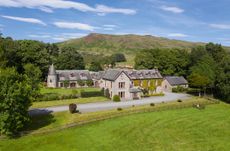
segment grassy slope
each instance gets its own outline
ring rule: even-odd
[[[192,42],[177,40],[169,39],[160,37],[156,37],[148,35],[143,36],[139,35],[112,35],[104,34],[92,33],[85,37],[70,40],[60,43],[58,43],[59,47],[68,46],[72,46],[76,48],[81,52],[84,52],[91,55],[94,54],[107,55],[111,55],[112,53],[119,52],[126,54],[127,62],[122,64],[124,65],[133,65],[134,63],[134,59],[136,52],[137,52],[143,49],[162,48],[181,48],[189,50],[187,51],[192,50],[190,49],[199,45],[204,45],[204,43],[196,42]],[[89,55],[85,55],[85,60],[89,59]],[[228,50],[230,50],[230,48],[228,47],[224,47]]]
[[[59,100],[49,101],[37,102],[33,102],[32,106],[30,107],[33,108],[41,108],[45,107],[56,106],[69,105],[71,103],[75,103],[79,104],[88,103],[99,102],[108,101],[108,98],[102,97],[91,97],[87,98],[81,98],[73,99]]]
[[[229,129],[230,125],[230,106],[226,104],[222,103],[221,104],[211,105],[207,106],[205,110],[199,110],[192,108],[159,112],[144,113],[121,117],[103,121],[97,122],[80,127],[76,127],[53,133],[35,136],[27,136],[14,140],[4,140],[0,141],[0,145],[1,149],[10,151],[13,150],[56,150],[54,151],[63,150],[61,151],[68,150],[68,151],[75,150],[109,150],[107,151],[116,150],[144,150],[193,151],[201,150],[206,151],[210,150],[215,151],[230,151],[230,145],[229,141],[230,137],[230,133]]]
[[[134,63],[134,59],[136,52],[137,52],[143,49],[160,48],[184,48],[189,50],[193,47],[197,46],[198,45],[202,45],[202,43],[196,43],[184,41],[168,39],[166,38],[150,36],[130,35],[116,35],[98,34],[94,33],[82,38],[69,40],[58,44],[60,46],[58,47],[68,46],[72,46],[78,49],[79,51],[88,53],[89,55],[96,54],[111,55],[112,53],[119,52],[126,54],[127,62],[122,64],[124,65],[133,65]],[[87,60],[88,55],[85,56],[85,60]]]

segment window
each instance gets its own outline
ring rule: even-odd
[[[119,88],[125,88],[125,82],[119,82]]]
[[[118,93],[120,97],[120,98],[124,98],[125,96],[125,92],[121,91],[123,92],[120,92]]]
[[[52,83],[52,80],[50,78],[50,83]]]

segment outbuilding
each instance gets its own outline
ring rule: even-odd
[[[188,81],[182,76],[168,76],[164,77],[164,79],[162,83],[162,87],[163,91],[168,92],[172,92],[172,89],[175,88],[179,87],[188,88]]]

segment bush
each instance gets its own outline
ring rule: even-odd
[[[119,96],[118,95],[114,95],[113,97],[113,101],[116,102],[120,102],[121,100]]]
[[[86,84],[88,87],[92,87],[94,85],[93,80],[86,80]]]
[[[176,88],[172,88],[172,92],[177,93],[182,92],[186,92],[188,89],[181,86],[177,86]]]
[[[76,113],[77,105],[72,103],[70,104],[69,105],[69,109],[70,113],[73,113],[71,114]]]
[[[77,82],[79,86],[84,86],[85,84],[86,83],[82,80],[78,80]]]
[[[110,98],[110,96],[109,89],[105,89],[104,92],[104,96],[108,98]]]
[[[103,93],[100,91],[91,91],[87,92],[85,91],[81,91],[81,97],[86,98],[86,97],[90,97],[103,96]]]
[[[182,100],[180,99],[178,99],[177,102],[182,102]]]
[[[155,104],[154,103],[150,103],[150,106],[155,106]]]
[[[118,111],[122,111],[122,108],[118,107],[120,108],[117,108]]]
[[[115,62],[125,62],[126,60],[125,55],[121,53],[118,53],[111,55],[112,60]]]

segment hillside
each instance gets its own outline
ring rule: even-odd
[[[195,46],[200,45],[202,45],[202,43],[196,43],[184,41],[167,39],[168,38],[156,37],[149,35],[142,36],[138,35],[112,35],[93,33],[84,37],[70,40],[60,43],[59,44],[60,47],[68,45],[68,46],[72,46],[82,51],[88,51],[101,53],[122,52],[127,53],[134,52],[138,51],[142,49],[161,48],[183,48],[190,49]]]
[[[86,60],[90,60],[87,58],[93,58],[95,54],[104,55],[109,55],[116,52],[120,52],[125,54],[128,62],[124,64],[128,64],[132,65],[134,61],[134,59],[136,52],[142,50],[142,49],[161,48],[181,48],[189,50],[187,51],[192,50],[190,49],[199,45],[204,45],[204,43],[198,42],[197,43],[193,42],[169,39],[165,38],[148,35],[140,36],[142,35],[131,35],[133,34],[125,35],[112,35],[104,34],[93,33],[81,38],[73,39],[59,43],[58,42],[59,47],[68,46],[72,46],[76,48],[81,52],[83,53]]]

